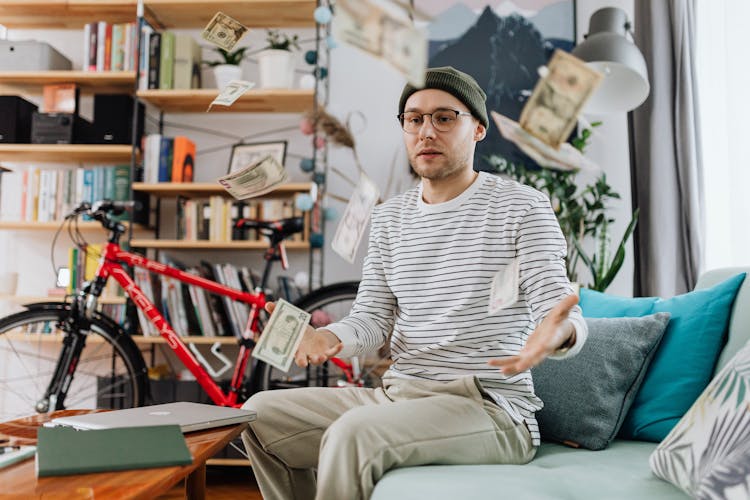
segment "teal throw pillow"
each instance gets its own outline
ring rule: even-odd
[[[745,277],[745,273],[741,273],[709,288],[694,291],[668,299],[650,298],[629,299],[616,297],[585,289],[581,290],[581,305],[584,317],[600,314],[641,316],[661,312],[669,312],[671,316],[670,322],[645,376],[640,388],[620,430],[619,436],[628,439],[659,442],[667,435],[692,405],[711,380],[716,362],[724,344],[732,305],[737,292]]]

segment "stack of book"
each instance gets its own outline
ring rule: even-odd
[[[85,24],[84,29],[84,46],[83,67],[85,71],[130,71],[135,70],[135,57],[137,49],[137,27],[135,22],[114,24],[101,21]]]
[[[167,137],[160,134],[148,134],[143,141],[143,181],[147,183],[170,182],[192,182],[194,177],[196,148],[195,143],[185,136]]]
[[[138,90],[155,89],[182,89],[201,88],[201,71],[202,53],[201,48],[191,36],[183,34],[176,34],[170,31],[156,32],[152,27],[145,25],[141,34],[141,56],[138,74]]]

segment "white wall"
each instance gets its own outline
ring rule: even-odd
[[[329,110],[343,121],[351,111],[362,115],[352,116],[352,126],[363,167],[384,192],[389,182],[389,176],[394,162],[396,175],[385,198],[408,189],[411,185],[400,129],[395,118],[398,97],[406,80],[384,63],[347,47],[339,47],[332,51],[330,70],[331,102]],[[597,129],[587,155],[602,166],[610,183],[623,199],[611,209],[614,217],[613,238],[618,241],[630,218],[630,190],[626,119],[624,114],[590,118],[603,120],[604,124]],[[50,235],[0,231],[0,271],[19,269],[23,275],[18,294],[41,294],[52,285],[53,275],[48,262]],[[196,114],[192,115],[167,115],[168,121],[191,122],[238,134],[246,134],[298,123],[298,115],[274,115]],[[35,38],[51,43],[79,67],[81,63],[82,32],[61,30],[25,31],[9,29],[9,39]],[[342,280],[359,279],[366,243],[362,243],[354,264],[349,264],[329,249],[337,219],[326,225],[325,269],[324,282],[329,283]],[[589,15],[602,6],[620,6],[632,17],[633,0],[577,0],[577,32],[580,40],[587,29]],[[224,170],[229,160],[229,148],[221,152],[197,157],[196,179],[208,181],[218,177]],[[624,295],[632,295],[632,245],[629,244],[625,264],[608,292]],[[348,149],[331,148],[328,162],[356,180],[356,171],[351,153]],[[216,259],[248,262],[259,267],[260,253],[212,252],[208,256]],[[328,191],[348,198],[353,189],[350,184],[331,171],[328,180]],[[308,139],[297,132],[280,135],[290,140],[289,153],[306,154],[310,151]],[[231,144],[231,140],[190,132],[200,150],[222,144]],[[299,159],[287,157],[287,168],[292,179],[302,181],[310,179],[298,169]],[[253,30],[243,42],[258,48],[262,46],[263,30]],[[293,257],[293,269],[305,269],[308,263],[304,255]],[[345,207],[343,203],[330,198],[325,202],[341,215]],[[254,79],[255,65],[244,62],[245,78]],[[67,243],[63,243],[57,255],[58,264],[64,262]],[[188,260],[197,260],[200,255],[184,251],[180,256]],[[299,55],[298,69],[309,68]],[[302,38],[309,38],[313,30],[300,31]],[[168,127],[165,133],[178,133],[177,129]],[[198,39],[198,31],[190,31]]]

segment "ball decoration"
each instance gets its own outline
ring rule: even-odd
[[[316,64],[318,58],[317,51],[315,50],[308,50],[305,54],[304,59],[305,57],[305,61],[309,64],[312,65]]]
[[[324,172],[315,172],[313,175],[313,180],[316,184],[321,185],[325,184],[326,180],[326,176]]]
[[[313,135],[314,131],[314,126],[313,122],[309,119],[307,118],[303,118],[300,122],[300,131],[301,131],[303,135]]]
[[[300,166],[301,170],[308,173],[313,171],[315,167],[314,159],[310,158],[303,158],[300,162]]]
[[[338,43],[336,39],[332,35],[328,35],[326,38],[325,42],[328,49],[330,50],[334,49],[338,47]]]
[[[328,75],[328,71],[326,67],[317,67],[317,76],[320,80],[325,79]]]
[[[314,203],[312,198],[309,194],[304,193],[298,194],[295,198],[295,205],[297,209],[301,211],[306,212],[312,209]]]
[[[333,221],[337,219],[339,214],[337,209],[333,207],[325,207],[323,210],[323,216],[325,220],[329,221]]]
[[[294,282],[296,286],[302,289],[306,289],[308,285],[309,280],[309,276],[307,272],[303,271],[300,271],[295,274],[294,278]]]
[[[331,21],[332,17],[332,13],[331,9],[327,6],[320,6],[315,9],[314,14],[314,18],[317,23],[322,24],[327,24]]]
[[[313,248],[322,248],[324,245],[324,237],[322,233],[316,232],[314,232],[310,234],[310,246]]]
[[[323,149],[326,145],[326,141],[325,137],[321,136],[317,136],[315,139],[315,145],[316,149]]]

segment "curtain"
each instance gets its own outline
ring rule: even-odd
[[[706,237],[705,241],[706,265],[708,269],[750,265],[750,233],[747,219],[750,212],[750,199],[747,188],[750,184],[750,161],[748,157],[748,138],[750,134],[750,100],[746,98],[750,82],[750,67],[747,63],[747,21],[750,17],[750,3],[746,0],[724,0],[720,2],[696,2],[697,72],[702,123],[701,136],[706,164],[703,180],[706,199]]]
[[[639,222],[634,241],[635,278],[634,291],[636,296],[657,296],[668,297],[692,290],[702,269],[703,259],[704,203],[701,181],[702,167],[696,84],[695,51],[695,0],[635,0],[634,11],[635,42],[645,56],[651,85],[651,92],[646,102],[632,113],[632,145],[631,168],[633,205],[640,208]]]

